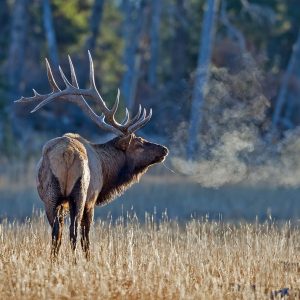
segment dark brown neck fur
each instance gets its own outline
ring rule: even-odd
[[[147,167],[141,170],[135,170],[130,163],[126,157],[125,153],[120,150],[115,148],[112,141],[105,144],[95,146],[101,160],[102,168],[103,180],[103,184],[102,189],[98,197],[96,205],[103,205],[108,203],[115,199],[118,195],[119,196],[135,183],[139,181],[140,177],[147,171]]]

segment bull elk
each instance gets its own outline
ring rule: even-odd
[[[103,144],[95,144],[88,141],[79,135],[69,133],[51,140],[44,145],[41,158],[38,164],[36,177],[39,196],[44,203],[47,218],[52,228],[52,236],[51,257],[55,258],[58,254],[61,243],[64,219],[68,212],[70,213],[70,237],[71,247],[75,252],[77,241],[77,232],[81,227],[81,244],[87,258],[90,258],[89,242],[89,233],[94,214],[95,205],[102,205],[108,203],[121,194],[133,184],[137,182],[150,166],[163,161],[168,153],[168,149],[161,145],[153,143],[135,135],[136,131],[143,127],[150,119],[152,115],[152,109],[148,113],[140,106],[136,115],[132,118],[127,109],[124,121],[120,123],[116,121],[115,116],[119,102],[119,89],[113,107],[109,109],[99,93],[95,84],[93,60],[89,52],[90,71],[89,75],[90,87],[86,89],[79,88],[73,64],[69,56],[69,61],[71,76],[71,84],[59,66],[59,70],[66,87],[61,90],[56,83],[49,63],[46,58],[47,75],[52,90],[50,94],[41,95],[34,90],[34,97],[21,97],[17,102],[25,103],[40,102],[31,112],[36,111],[54,100],[68,101],[77,104],[85,114],[89,117],[102,129],[113,133],[118,136]],[[95,100],[102,114],[98,116],[87,102],[86,98]]]

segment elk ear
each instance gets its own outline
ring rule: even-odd
[[[131,134],[126,136],[125,136],[121,138],[117,141],[116,146],[117,148],[123,151],[125,151],[128,147],[129,146],[132,139],[132,135]]]

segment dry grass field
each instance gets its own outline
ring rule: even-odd
[[[10,165],[2,164],[0,168],[0,299],[184,299],[280,299],[285,294],[287,299],[300,299],[300,231],[297,227],[299,223],[299,189],[274,189],[266,187],[224,187],[218,190],[201,188],[198,184],[164,173],[159,169],[144,177],[140,183],[129,190],[122,197],[111,204],[96,210],[96,221],[92,231],[92,261],[86,262],[79,246],[76,256],[76,265],[68,243],[68,225],[66,224],[62,248],[57,263],[53,264],[49,261],[50,245],[50,228],[43,215],[34,214],[32,219],[24,219],[31,214],[33,205],[38,211],[43,206],[37,195],[34,180],[34,162],[26,165]],[[145,211],[152,212],[155,216],[148,215],[144,219]],[[171,221],[163,213],[166,208]],[[285,222],[291,218],[293,226]],[[123,214],[129,210],[131,215]],[[131,211],[137,212],[138,218]],[[270,219],[271,214],[276,221]]]
[[[120,218],[116,221],[97,221],[92,232],[92,258],[88,263],[84,258],[79,247],[75,264],[69,247],[66,227],[62,248],[57,262],[52,264],[49,260],[50,243],[50,228],[42,215],[22,223],[2,221],[0,228],[0,299],[273,299],[281,299],[281,293],[274,294],[283,288],[289,288],[287,299],[300,299],[300,230],[288,223],[276,224],[271,221],[262,224],[254,223],[233,224],[218,222],[191,220],[183,224],[163,218],[161,222],[154,222],[151,216],[146,216],[142,223],[135,216]]]

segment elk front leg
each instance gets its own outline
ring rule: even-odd
[[[90,228],[93,221],[94,213],[94,209],[92,208],[90,209],[85,209],[83,215],[83,217],[81,223],[81,244],[82,248],[85,253],[86,259],[90,260],[90,252],[89,245],[90,247],[89,234]]]

